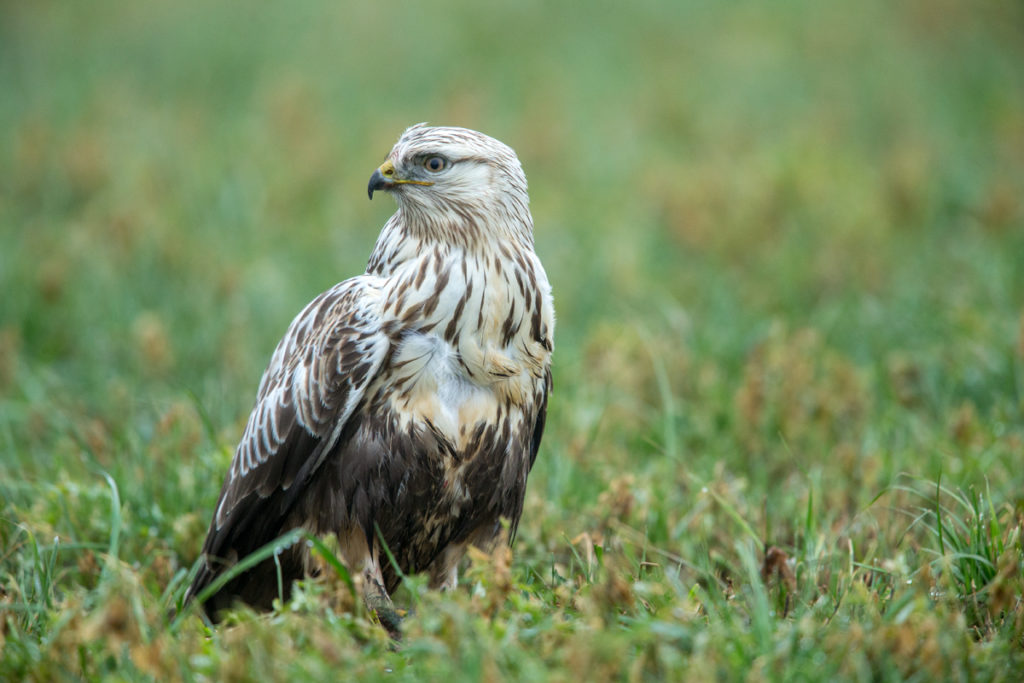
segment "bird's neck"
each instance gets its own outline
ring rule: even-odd
[[[392,216],[384,226],[368,262],[367,274],[386,276],[410,261],[417,261],[438,250],[446,253],[456,250],[481,259],[492,258],[499,259],[511,251],[533,251],[532,222],[529,212],[505,212],[485,217],[466,212],[454,212],[440,217],[422,215],[403,206]]]

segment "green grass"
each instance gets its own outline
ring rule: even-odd
[[[0,679],[191,680],[380,678],[407,679],[1016,680],[1024,663],[1024,8],[1011,0],[922,2],[630,3],[334,3],[100,2],[6,3],[0,16]],[[482,129],[517,148],[530,180],[538,250],[554,285],[558,318],[554,397],[513,554],[474,555],[456,592],[437,596],[411,576],[397,601],[412,611],[397,651],[356,600],[327,543],[316,546],[328,570],[270,616],[241,611],[214,632],[189,615],[172,622],[263,367],[291,317],[317,292],[361,270],[392,203],[365,200],[365,181],[405,126],[422,120]]]

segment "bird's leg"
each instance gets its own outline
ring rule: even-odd
[[[359,568],[360,572],[359,578],[364,602],[369,610],[377,615],[379,621],[393,639],[400,640],[400,634],[401,617],[395,609],[384,585],[379,559],[378,546],[374,541],[372,551],[363,531],[356,529],[339,537],[339,543],[347,566],[352,569]]]
[[[453,590],[458,584],[458,565],[465,552],[465,544],[461,543],[454,545],[450,545],[443,550],[430,566],[429,573],[429,588],[436,590],[446,591]]]
[[[430,577],[429,588],[445,592],[455,589],[458,583],[458,567],[456,562],[447,571],[442,574],[432,571]]]
[[[402,619],[395,609],[393,603],[384,586],[375,552],[371,560],[363,568],[363,596],[368,609],[376,614],[381,624],[395,640],[399,640],[401,636],[400,628]]]

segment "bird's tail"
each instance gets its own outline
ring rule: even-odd
[[[220,620],[220,613],[240,602],[258,610],[270,610],[275,600],[286,601],[290,596],[292,583],[303,576],[307,563],[307,552],[304,544],[300,543],[301,534],[297,529],[283,535],[275,528],[275,532],[249,535],[248,543],[239,543],[235,538],[219,539],[213,529],[207,539],[199,568],[183,599],[183,606],[201,599],[201,607],[209,619],[215,623]],[[227,573],[234,575],[210,595],[204,594]],[[247,565],[256,560],[251,566],[239,571],[239,565]],[[218,552],[210,552],[210,546],[218,547]],[[225,543],[215,543],[219,540],[236,541]]]

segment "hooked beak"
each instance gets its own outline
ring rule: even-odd
[[[387,180],[379,168],[372,173],[368,186],[368,196],[371,201],[375,191],[391,187],[391,183]]]
[[[393,163],[391,160],[386,160],[371,176],[368,186],[368,195],[371,200],[375,191],[380,190],[391,190],[395,185],[409,184],[429,186],[434,184],[431,182],[400,178],[398,176]]]

